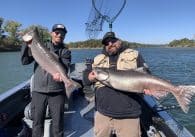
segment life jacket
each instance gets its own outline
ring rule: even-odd
[[[139,53],[137,50],[132,50],[134,49],[127,48],[126,50],[122,51],[119,55],[118,59],[117,60],[117,70],[123,70],[136,69],[138,67],[137,64],[137,60]],[[101,54],[97,55],[94,59],[94,63],[92,64],[92,68],[96,67],[100,67],[109,68],[109,57],[104,54]],[[104,86],[104,85],[99,82],[96,82],[95,84],[95,88],[98,88]]]

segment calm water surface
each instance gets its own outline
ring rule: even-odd
[[[140,48],[139,51],[141,52],[143,57],[149,66],[152,72],[152,74],[164,79],[170,80],[173,83],[177,85],[190,84],[195,85],[195,48]],[[32,71],[32,65],[22,66],[20,59],[20,52],[6,52],[4,53],[0,53],[0,93],[4,92],[25,80],[31,77]],[[194,97],[191,105],[189,113],[185,114],[179,109],[174,110],[170,110],[170,112],[176,119],[178,121],[185,126],[195,135],[195,99]],[[92,58],[97,54],[101,52],[101,50],[87,49],[72,49],[72,62],[80,62],[84,61],[87,57]],[[167,104],[177,104],[172,96],[170,96],[162,101],[162,103]]]

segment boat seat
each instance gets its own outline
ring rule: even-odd
[[[31,110],[31,102],[25,107],[24,111],[24,115],[26,119],[28,119],[33,120]],[[49,113],[49,109],[47,106],[46,112],[45,119],[51,119],[51,117]]]

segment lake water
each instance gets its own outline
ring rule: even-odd
[[[152,74],[164,79],[169,80],[173,83],[177,85],[181,85],[188,84],[195,85],[195,48],[139,48],[138,50],[140,51],[143,57],[149,66]],[[20,52],[7,52],[3,53],[0,53],[0,94],[13,87],[25,80],[31,77],[32,71],[32,65],[23,66],[20,61]],[[180,109],[170,110],[169,111],[175,118],[178,121],[185,126],[195,135],[195,100],[193,97],[193,101],[190,106],[190,110],[188,114],[183,113]],[[93,58],[97,54],[101,52],[101,50],[95,49],[72,49],[72,62],[80,62],[85,61],[86,58]],[[171,95],[169,97],[163,100],[162,99],[162,103],[169,104],[176,104],[175,100]]]

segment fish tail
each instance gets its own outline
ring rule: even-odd
[[[66,94],[67,98],[71,98],[70,97],[73,92],[74,91],[82,87],[79,83],[71,79],[70,78],[70,82],[68,83],[63,82],[65,83]]]
[[[189,86],[181,85],[180,87],[179,85],[177,89],[176,87],[176,91],[177,92],[173,93],[176,98],[176,99],[178,102],[182,110],[186,113],[188,113],[190,107],[189,106],[189,105],[191,102],[192,97],[195,93],[195,86]]]

